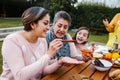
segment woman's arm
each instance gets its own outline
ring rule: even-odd
[[[37,61],[29,65],[25,65],[24,58],[22,54],[22,52],[21,48],[17,45],[17,41],[16,41],[13,39],[8,38],[8,39],[5,40],[2,47],[2,54],[4,59],[7,63],[7,64],[9,67],[15,79],[16,80],[28,80],[33,77],[37,74],[39,73],[40,74],[45,66],[49,63],[48,62],[50,59],[49,55],[45,54],[44,56],[40,56],[42,57]],[[29,53],[28,54],[29,56]]]
[[[61,59],[52,59],[52,63],[51,63],[47,66],[44,68],[43,73],[44,75],[49,74],[57,70],[62,64],[63,63],[59,60]]]

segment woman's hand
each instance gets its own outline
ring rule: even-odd
[[[62,40],[63,39],[54,39],[51,43],[50,41],[50,45],[48,51],[48,55],[52,58],[63,45]]]
[[[59,64],[64,64],[62,63],[69,64],[81,64],[85,62],[83,61],[79,61],[76,59],[69,57],[61,57],[59,60]]]
[[[103,23],[105,26],[106,28],[109,24],[108,19],[103,19]]]

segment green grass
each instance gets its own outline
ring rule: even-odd
[[[92,42],[96,41],[95,42],[105,43],[106,44],[108,40],[108,34],[94,35],[96,34],[90,34],[89,40],[87,41],[91,42],[94,41]]]
[[[97,35],[93,33],[91,33],[89,37],[89,41],[88,39],[89,42],[94,42],[107,43],[108,38],[108,34],[102,34],[102,33]],[[72,36],[73,36],[75,32],[73,32],[69,31],[69,32],[71,35]]]
[[[20,18],[0,18],[0,28],[4,28],[13,27],[22,26],[22,23]]]
[[[0,28],[14,27],[17,26],[22,26],[21,20],[19,18],[17,19],[1,19],[0,17]],[[106,43],[108,39],[108,34],[104,34],[96,35],[91,33],[89,38],[89,42],[95,41],[96,42]],[[2,71],[2,61],[1,48],[2,42],[0,42],[0,75]],[[74,34],[74,32],[70,31],[68,31],[71,35],[72,37]]]

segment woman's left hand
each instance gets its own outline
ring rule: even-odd
[[[85,62],[83,61],[79,61],[76,59],[69,57],[61,57],[59,60],[60,63],[64,63],[71,64],[81,64]]]

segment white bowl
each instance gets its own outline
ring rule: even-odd
[[[104,67],[96,66],[94,63],[95,60],[92,60],[92,63],[97,70],[100,71],[105,71],[109,70],[112,66],[112,63],[104,59],[98,59],[102,62],[100,63],[103,63]]]

